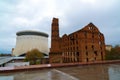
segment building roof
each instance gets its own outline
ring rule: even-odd
[[[41,32],[37,31],[27,30],[23,31],[20,31],[16,33],[17,36],[28,35],[34,35],[41,36],[48,37],[48,34],[46,33]]]
[[[101,34],[102,34],[96,26],[91,22],[90,23],[83,27],[83,28],[71,33],[67,35],[68,34],[65,34],[61,37],[65,36],[69,36],[77,32],[84,32],[82,31],[86,32],[84,31],[93,32],[95,33],[98,32]]]

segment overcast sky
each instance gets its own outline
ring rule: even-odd
[[[91,22],[98,27],[100,31],[104,34],[105,38],[105,43],[108,44],[117,45],[115,44],[120,44],[120,0],[0,0],[0,52],[4,52],[7,53],[11,51],[11,49],[15,47],[16,41],[16,32],[23,30],[35,30],[47,33],[49,34],[49,48],[50,46],[51,25],[51,22],[53,17],[55,17],[59,18],[60,32],[60,34],[61,36],[66,33],[68,34],[80,29],[87,25],[87,24]]]

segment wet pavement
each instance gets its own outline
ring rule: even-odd
[[[120,64],[98,64],[96,65],[87,65],[83,66],[69,67],[56,68],[52,69],[34,70],[32,71],[19,72],[9,73],[0,73],[0,80],[120,80]]]

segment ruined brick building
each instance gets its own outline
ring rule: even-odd
[[[57,18],[53,18],[51,26],[52,27],[51,34],[51,44],[50,55],[49,53],[50,57],[50,63],[69,63],[80,62],[84,62],[99,61],[104,60],[105,50],[105,45],[104,36],[93,23],[90,23],[83,28],[79,30],[67,35],[68,34],[64,34],[61,38],[59,35],[59,20]]]

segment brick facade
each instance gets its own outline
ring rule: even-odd
[[[104,60],[105,51],[105,47],[104,36],[98,29],[94,24],[90,23],[83,28],[77,31],[67,35],[68,34],[65,34],[61,37],[59,37],[59,22],[57,18],[53,18],[52,25],[52,30],[51,41],[50,58],[50,63],[66,63],[83,62],[88,62],[99,61]]]

